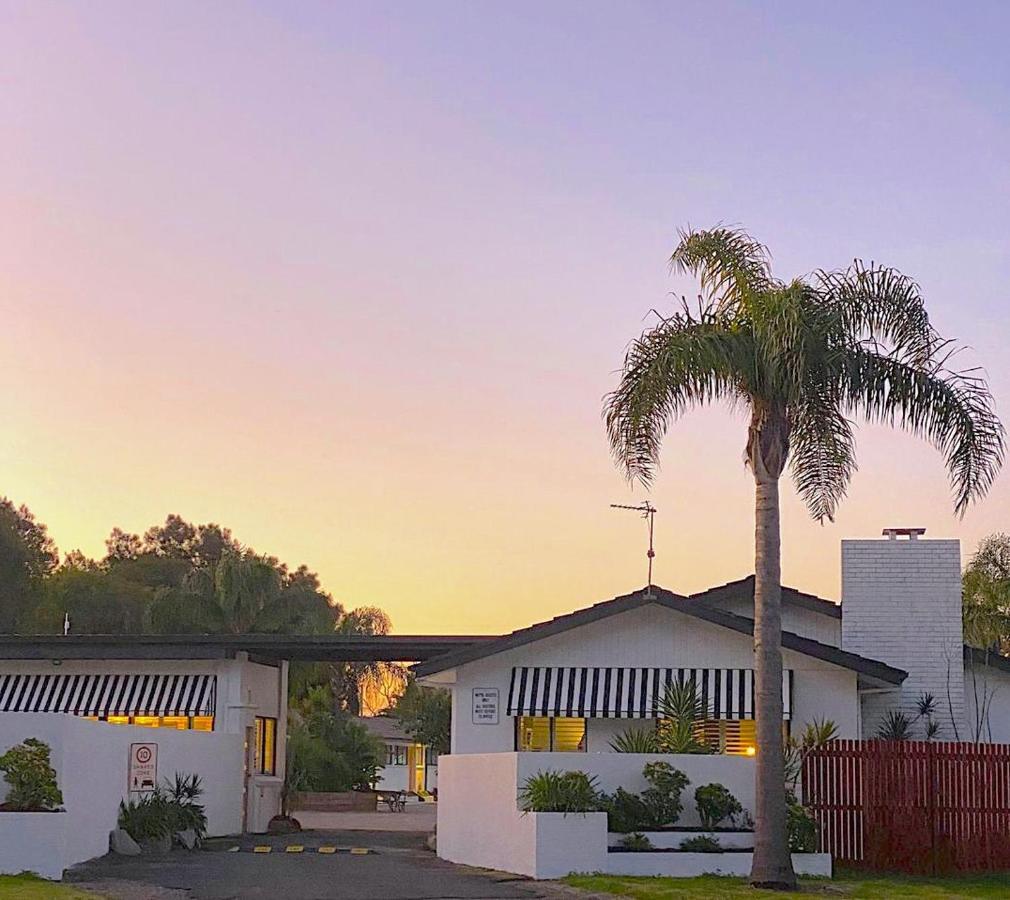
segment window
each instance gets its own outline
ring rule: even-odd
[[[751,756],[755,755],[757,743],[756,736],[756,723],[752,718],[741,720],[707,720],[696,727],[697,738],[718,753]],[[789,732],[789,722],[783,722],[783,738],[787,737]]]
[[[277,719],[269,717],[255,717],[254,750],[254,773],[259,774],[274,775],[276,771],[276,739]]]
[[[586,752],[586,720],[582,718],[566,717],[532,717],[526,716],[517,718],[516,748],[520,751],[529,751]]]
[[[405,745],[393,744],[386,744],[386,766],[405,766],[407,763],[407,748]]]
[[[191,717],[183,716],[128,716],[110,715],[105,717],[91,716],[83,717],[95,721],[104,721],[110,724],[123,725],[131,725],[145,727],[160,727],[185,730],[213,731],[214,717],[210,716]]]

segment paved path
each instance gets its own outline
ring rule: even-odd
[[[193,853],[177,851],[158,858],[108,856],[73,868],[67,878],[83,885],[101,885],[115,896],[136,900],[184,897],[193,900],[355,900],[445,900],[451,898],[478,900],[525,900],[545,896],[546,889],[523,879],[453,866],[423,848],[423,833],[357,832],[304,832],[298,835],[214,843],[214,849]],[[319,854],[318,846],[361,847],[371,850],[366,854]],[[306,848],[300,853],[283,852],[287,845],[296,843]],[[251,851],[254,845],[272,846],[272,852],[258,854]],[[116,882],[130,884],[130,889],[115,890]]]

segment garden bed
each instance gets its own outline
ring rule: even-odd
[[[707,830],[695,828],[674,826],[660,829],[638,832],[648,839],[654,848],[661,850],[671,849],[678,850],[683,841],[696,837],[708,837],[716,840],[721,844],[723,849],[744,850],[753,850],[754,831],[726,828],[718,828]],[[615,832],[608,832],[608,846],[610,850],[618,849],[625,850],[621,845],[627,834]]]

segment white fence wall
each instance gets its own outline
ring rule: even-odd
[[[158,781],[174,777],[175,772],[201,775],[210,836],[241,832],[242,804],[243,739],[241,735],[112,725],[65,715],[32,713],[0,715],[0,753],[32,736],[50,745],[53,765],[64,800],[66,815],[36,814],[40,819],[65,818],[61,842],[63,856],[58,864],[61,869],[107,852],[109,831],[116,827],[119,803],[127,794],[127,774],[130,743],[151,742],[158,744]],[[26,869],[27,849],[5,840],[0,843],[0,873],[15,873]],[[0,780],[0,794],[6,797],[7,783]],[[6,816],[19,814],[0,813],[0,821]],[[49,829],[57,831],[55,820]],[[26,831],[25,840],[32,840]]]

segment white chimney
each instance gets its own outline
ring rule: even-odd
[[[965,737],[963,713],[964,687],[960,546],[959,540],[925,540],[925,528],[888,528],[883,530],[884,540],[842,540],[842,649],[891,664],[910,673],[899,692],[865,693],[862,699],[862,737],[873,738],[880,722],[889,710],[901,710],[910,720],[918,716],[917,701],[926,691],[936,699],[935,719],[941,727],[937,739],[952,740]],[[917,722],[912,733],[918,738],[924,737],[924,721]]]

